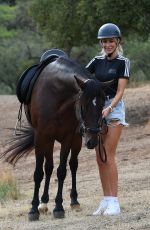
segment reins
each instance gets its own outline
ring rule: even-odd
[[[105,118],[102,118],[101,124],[100,126],[100,130],[98,134],[98,144],[99,156],[102,162],[105,163],[107,162],[107,155],[103,140],[102,135],[106,134],[108,131],[108,129]],[[106,131],[104,133],[103,129],[104,125],[106,127]]]
[[[102,136],[106,134],[108,131],[107,123],[106,122],[105,118],[102,118],[101,122],[100,127],[96,128],[89,128],[84,126],[84,130],[85,132],[89,132],[93,134],[97,134],[98,138],[98,145],[99,155],[102,162],[105,163],[107,162],[107,155],[103,140]],[[102,130],[106,128],[106,131]],[[82,127],[83,129],[83,125],[82,123]]]

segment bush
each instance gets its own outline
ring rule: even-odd
[[[14,93],[14,89],[13,91],[12,88],[8,85],[6,85],[6,84],[2,82],[1,84],[0,82],[0,95],[2,95],[9,94],[7,95],[12,94]]]
[[[150,48],[150,38],[146,41],[145,41],[134,39],[134,40],[132,39],[126,42],[125,49],[125,53],[128,58],[129,56],[129,58],[131,62],[131,82],[143,82],[150,81],[150,76],[149,72],[150,66],[149,58]]]
[[[2,203],[7,200],[10,199],[14,199],[14,200],[18,199],[20,195],[17,185],[16,180],[15,180],[10,172],[8,173],[5,172],[1,175],[0,180],[0,202]]]

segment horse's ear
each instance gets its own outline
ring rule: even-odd
[[[78,77],[74,75],[74,77],[78,85],[81,89],[82,91],[84,88],[86,80],[81,78],[82,77]]]

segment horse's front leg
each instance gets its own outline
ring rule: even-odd
[[[41,202],[38,208],[40,212],[43,212],[44,213],[48,211],[47,202],[48,204],[49,198],[49,188],[50,180],[53,170],[53,151],[54,141],[51,142],[45,146],[47,146],[47,150],[46,148],[44,152],[45,158],[45,181],[44,190],[43,194],[41,198]]]
[[[78,197],[78,195],[76,187],[76,175],[78,167],[78,155],[81,149],[82,143],[82,139],[80,135],[76,135],[74,138],[71,148],[71,157],[69,162],[72,178],[72,186],[70,194],[71,202],[70,206],[71,206],[72,209],[77,208],[81,207],[80,206],[80,205],[77,199]]]
[[[62,204],[63,202],[62,194],[63,190],[63,186],[66,175],[67,170],[66,169],[67,159],[69,154],[70,148],[66,148],[66,146],[64,145],[61,146],[60,158],[60,162],[59,166],[57,170],[58,185],[58,189],[57,194],[55,199],[55,203],[56,205],[53,211],[53,214],[55,218],[64,218],[65,212]]]
[[[32,207],[28,215],[30,221],[38,220],[39,219],[39,215],[40,215],[38,210],[39,200],[39,191],[41,182],[43,178],[44,173],[43,170],[44,155],[43,155],[36,150],[36,147],[35,149],[36,161],[36,165],[34,175],[34,183],[35,181],[34,189],[34,193],[32,201]]]

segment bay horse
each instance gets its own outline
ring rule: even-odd
[[[41,72],[34,86],[29,104],[24,104],[24,109],[29,125],[28,127],[22,127],[20,131],[20,135],[15,136],[14,142],[12,142],[7,150],[1,154],[1,158],[4,157],[7,162],[15,164],[20,158],[30,153],[35,148],[35,152],[36,164],[34,174],[34,191],[31,210],[28,212],[29,220],[38,220],[40,214],[39,210],[42,205],[47,209],[46,205],[49,200],[49,188],[50,180],[53,170],[53,154],[54,142],[57,141],[61,144],[60,155],[60,161],[58,169],[57,167],[58,189],[55,200],[55,207],[53,211],[54,218],[63,218],[65,214],[65,211],[63,207],[63,186],[66,175],[66,166],[69,153],[71,152],[69,162],[72,178],[72,186],[70,194],[71,202],[71,207],[79,205],[76,184],[76,174],[78,166],[78,155],[81,149],[82,143],[82,135],[84,132],[85,144],[88,149],[92,149],[96,147],[98,143],[98,134],[100,131],[100,125],[102,118],[102,111],[104,104],[104,93],[102,89],[102,85],[94,80],[92,76],[85,69],[69,58],[61,56],[53,59]],[[40,207],[39,193],[40,185],[44,175],[45,170],[45,178],[44,191],[41,200],[41,205]]]

